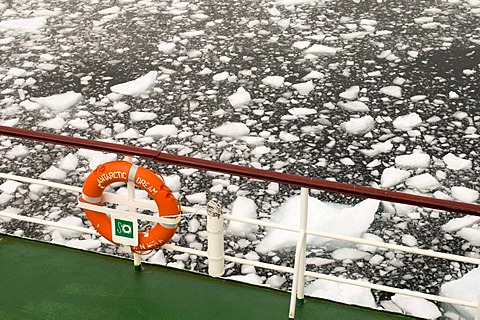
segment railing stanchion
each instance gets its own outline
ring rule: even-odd
[[[301,188],[301,202],[300,211],[299,232],[299,236],[296,247],[293,279],[291,292],[289,314],[289,318],[292,319],[295,317],[295,310],[297,298],[303,302],[304,296],[304,280],[305,266],[306,244],[306,234],[308,206],[308,188]]]
[[[475,319],[474,317],[475,320],[480,320],[480,296],[478,299],[475,315]]]
[[[134,201],[135,197],[135,186],[134,182],[130,181],[127,181],[128,199],[128,204],[129,202],[128,209],[129,211],[134,212],[136,211],[136,208],[133,201]],[[136,272],[142,271],[141,259],[141,255],[133,251],[134,268]],[[126,161],[130,163],[133,163],[133,158],[130,156],[125,156],[123,161]]]
[[[207,204],[207,219],[208,247],[207,251],[208,255],[208,271],[210,276],[215,277],[221,277],[224,272],[224,219],[219,205],[214,201],[209,201]]]

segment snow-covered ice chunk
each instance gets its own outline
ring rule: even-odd
[[[59,163],[59,167],[61,170],[70,171],[74,170],[77,168],[79,160],[78,159],[74,154],[70,153],[69,152]]]
[[[66,229],[50,226],[46,228],[49,232],[57,232],[61,237],[66,238],[72,238],[79,237],[82,233],[78,231],[68,230]],[[68,216],[58,220],[57,222],[61,224],[64,224],[76,227],[85,227],[81,218],[80,217],[72,216]]]
[[[170,53],[174,52],[176,45],[175,43],[163,42],[157,45],[158,50],[166,54],[170,54]]]
[[[314,44],[309,48],[305,50],[305,54],[311,54],[321,56],[334,56],[340,49],[323,45],[318,44]]]
[[[219,82],[227,80],[229,76],[229,73],[226,71],[223,72],[215,74],[212,78],[213,80]]]
[[[8,180],[6,181],[0,185],[0,190],[6,193],[10,194],[14,194],[20,185],[22,185],[22,183],[17,181],[12,180]]]
[[[479,192],[476,190],[465,187],[459,186],[455,186],[451,188],[451,193],[453,198],[460,201],[465,202],[472,202],[472,203],[478,200],[479,196]]]
[[[341,101],[337,103],[340,107],[346,110],[356,112],[366,112],[370,110],[368,106],[363,102],[359,101],[349,101],[345,102]]]
[[[22,77],[26,75],[27,73],[28,72],[24,69],[18,68],[10,68],[7,74],[7,75],[15,77]]]
[[[51,129],[58,130],[62,129],[65,125],[66,123],[63,118],[59,117],[57,117],[41,122],[38,124],[39,126]]]
[[[227,279],[238,281],[255,285],[259,285],[263,284],[264,281],[263,278],[258,275],[254,273],[248,273],[250,274],[242,275],[236,275],[228,277],[224,277]]]
[[[356,85],[357,86],[353,86],[342,92],[339,95],[341,98],[349,100],[353,100],[357,99],[358,95],[360,91],[360,87]]]
[[[404,234],[403,233],[401,242],[406,245],[410,247],[414,247],[418,245],[417,239],[413,236],[408,234]]]
[[[133,111],[135,112],[130,112],[130,118],[132,122],[147,121],[153,120],[157,118],[157,114],[153,112],[147,112]]]
[[[174,125],[156,125],[146,130],[145,135],[145,136],[152,137],[172,136],[177,135],[178,131],[177,127]]]
[[[289,133],[285,131],[281,131],[279,134],[279,138],[283,141],[288,142],[292,142],[299,141],[300,139],[299,137],[293,134]]]
[[[440,293],[438,293],[442,296],[447,297],[468,301],[478,301],[480,297],[480,292],[478,289],[480,286],[480,268],[476,268],[465,274],[462,278],[452,281],[446,283],[441,286]],[[464,317],[468,319],[474,319],[476,310],[474,308],[461,306],[454,304],[450,305],[446,305],[450,308],[452,308]]]
[[[68,92],[51,96],[45,97],[31,98],[32,101],[37,103],[53,111],[64,111],[76,105],[83,100],[83,96],[81,93],[77,93],[73,91],[68,91]]]
[[[456,235],[466,240],[470,244],[474,246],[480,246],[480,230],[472,228],[463,228],[456,233]]]
[[[251,102],[251,97],[249,93],[242,87],[241,87],[237,89],[237,92],[231,95],[227,98],[231,105],[235,108],[247,105]]]
[[[401,98],[402,96],[402,94],[401,87],[397,86],[387,86],[380,89],[380,92],[386,95],[388,95],[397,98]]]
[[[39,177],[43,179],[50,180],[65,180],[67,176],[67,174],[62,170],[54,166],[51,166],[51,167],[42,173],[41,173]]]
[[[32,18],[7,20],[0,21],[0,29],[4,29],[13,30],[21,32],[34,32],[41,29],[45,27],[47,23],[47,19],[43,17],[36,17]]]
[[[463,159],[454,155],[450,153],[449,153],[442,158],[445,163],[449,169],[454,170],[462,170],[471,168],[472,164],[471,160],[465,159]]]
[[[384,141],[386,142],[381,142],[373,144],[370,149],[362,149],[359,151],[367,156],[372,157],[379,155],[378,154],[390,152],[393,148],[393,144],[389,141]]]
[[[295,116],[302,116],[315,114],[318,112],[314,109],[310,108],[297,107],[299,108],[292,108],[288,110],[289,113]]]
[[[348,304],[352,304],[376,309],[377,307],[371,290],[367,288],[346,284],[320,279],[318,279],[306,286],[305,290],[305,294],[315,297],[332,300]]]
[[[381,177],[381,184],[383,188],[387,188],[392,187],[402,182],[408,178],[410,177],[410,173],[407,171],[399,169],[393,167],[389,167],[384,170]]]
[[[257,206],[254,201],[248,198],[240,196],[232,203],[232,208],[231,215],[238,218],[257,219]],[[236,221],[230,221],[227,232],[233,235],[243,237],[258,230],[258,226],[244,223]]]
[[[379,205],[379,201],[370,199],[362,201],[353,207],[349,207],[336,204],[322,202],[315,198],[309,197],[308,206],[308,229],[355,237],[360,237],[368,228],[372,222]],[[298,235],[295,233],[277,229],[271,229],[266,236],[257,246],[256,251],[260,253],[295,247]],[[300,196],[295,196],[288,199],[273,215],[271,220],[274,222],[298,228],[299,220]],[[307,244],[322,246],[327,245],[333,248],[347,246],[351,245],[320,237],[307,236]]]
[[[310,72],[301,79],[303,80],[320,79],[324,77],[326,75],[318,71],[315,70]]]
[[[197,193],[186,195],[186,200],[193,204],[203,204],[207,202],[206,192],[200,192],[198,193]]]
[[[408,131],[422,123],[422,119],[420,117],[417,113],[411,113],[409,114],[397,117],[393,122],[394,127],[400,130],[404,131]]]
[[[10,150],[6,153],[6,156],[11,159],[14,158],[20,158],[24,157],[29,154],[30,151],[29,150],[26,146],[22,145],[16,145]]]
[[[138,131],[132,128],[129,128],[128,130],[121,132],[115,135],[115,138],[118,139],[136,139],[141,137],[141,136]]]
[[[375,123],[374,119],[370,116],[363,116],[365,117],[357,118],[353,118],[348,121],[341,124],[341,128],[342,128],[347,132],[353,134],[363,134],[368,132],[374,128]]]
[[[365,259],[370,257],[371,255],[368,253],[364,251],[358,249],[352,248],[339,248],[332,252],[331,255],[335,260],[342,260],[342,261],[346,259],[355,260]]]
[[[263,79],[262,78],[262,83],[269,86],[277,89],[283,86],[284,82],[284,77],[280,76],[268,76]]]
[[[423,173],[425,174],[418,175],[410,178],[406,181],[406,185],[417,189],[421,191],[431,191],[439,187],[440,187],[440,183],[431,175],[428,173]]]
[[[111,91],[119,94],[131,96],[135,96],[143,94],[150,90],[155,84],[157,76],[157,71],[151,71],[146,74],[134,80],[112,86]]]
[[[407,314],[426,319],[436,319],[442,315],[440,311],[437,306],[433,303],[424,299],[420,298],[403,295],[399,294],[396,294],[390,298],[395,304]]]
[[[304,49],[310,46],[310,41],[297,41],[293,43],[292,47],[303,50]]]
[[[427,168],[429,165],[430,161],[430,157],[428,154],[420,153],[412,153],[414,154],[403,155],[397,156],[395,159],[395,164],[399,166],[405,167],[418,168]]]
[[[243,136],[248,135],[250,132],[249,128],[243,123],[233,122],[228,122],[216,128],[210,130],[215,134],[221,136],[232,136],[230,137]]]
[[[87,250],[93,250],[99,248],[101,245],[101,241],[97,239],[72,239],[70,240],[65,242],[64,245],[70,247],[78,249]]]
[[[455,218],[451,220],[442,226],[442,230],[446,232],[453,232],[472,225],[480,221],[480,217],[468,215],[460,218]]]
[[[311,80],[303,83],[301,83],[293,84],[292,87],[299,92],[300,95],[304,95],[304,96],[308,95],[311,91],[315,89],[315,86]]]

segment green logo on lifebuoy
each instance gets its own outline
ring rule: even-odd
[[[120,219],[115,219],[115,235],[117,236],[134,239],[134,235],[133,230],[134,232],[133,222]]]

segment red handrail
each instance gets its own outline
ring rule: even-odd
[[[211,171],[284,184],[288,184],[302,187],[366,198],[371,198],[380,200],[424,207],[473,215],[480,216],[480,205],[428,197],[368,187],[301,176],[219,162],[170,154],[155,150],[132,146],[73,137],[4,126],[0,126],[0,134],[12,137],[78,148],[82,148],[105,152],[136,156],[163,163]]]

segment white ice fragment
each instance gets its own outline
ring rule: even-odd
[[[397,117],[393,122],[394,127],[400,130],[404,131],[408,131],[422,123],[422,119],[420,117],[417,113],[411,113],[409,114]]]
[[[342,98],[349,100],[353,100],[357,99],[358,95],[360,91],[360,87],[357,85],[355,85],[340,93],[339,96]]]
[[[38,124],[39,126],[51,129],[59,130],[63,128],[65,126],[66,122],[60,117],[57,117],[41,122]]]
[[[10,159],[17,158],[22,158],[28,155],[29,154],[29,150],[26,146],[22,145],[16,145],[10,150],[6,153],[6,156]]]
[[[257,206],[254,201],[250,199],[243,196],[239,196],[232,204],[232,208],[231,215],[238,218],[255,219],[257,218]],[[233,235],[243,237],[258,230],[258,226],[244,223],[237,221],[230,221],[229,226],[228,224],[227,232]]]
[[[413,236],[408,234],[404,234],[403,233],[401,242],[406,245],[410,247],[414,247],[418,245],[417,239]]]
[[[417,95],[410,97],[410,100],[413,102],[418,102],[426,99],[428,97],[425,95]]]
[[[250,132],[249,128],[243,123],[233,122],[228,122],[224,124],[211,130],[213,133],[219,136],[231,136],[229,137],[243,136],[248,135]]]
[[[135,112],[130,112],[130,118],[132,122],[147,121],[153,120],[157,118],[157,114],[153,112],[147,112],[133,111]]]
[[[61,237],[66,238],[73,238],[78,237],[82,234],[78,231],[69,230],[50,226],[46,228],[48,231],[52,233],[57,232]],[[64,224],[76,227],[85,227],[81,218],[80,217],[72,216],[68,216],[58,220],[57,222],[61,224]]]
[[[117,6],[112,6],[114,7],[111,7],[98,11],[99,14],[104,15],[108,15],[118,13],[122,10]]]
[[[445,163],[449,169],[454,170],[462,170],[471,168],[472,164],[471,160],[463,159],[454,155],[450,153],[449,153],[442,158]]]
[[[326,76],[322,73],[314,70],[310,72],[301,79],[303,80],[320,79]]]
[[[187,202],[188,201],[193,204],[205,204],[207,200],[206,193],[204,192],[198,192],[200,193],[197,193],[186,195]]]
[[[397,86],[387,86],[380,89],[380,92],[386,95],[388,95],[397,98],[401,98],[402,96],[402,94],[401,87]]]
[[[472,203],[478,200],[479,196],[479,192],[476,190],[460,186],[455,186],[451,188],[451,193],[453,198],[460,201],[465,202],[470,202]]]
[[[449,99],[458,99],[459,97],[458,93],[454,92],[455,91],[450,91],[449,94]]]
[[[157,45],[158,50],[166,54],[169,54],[174,52],[176,45],[175,43],[163,42]]]
[[[8,180],[6,181],[0,185],[0,190],[8,194],[14,194],[20,185],[22,185],[22,183],[17,181],[12,180]]]
[[[464,228],[459,231],[458,231],[456,235],[464,239],[474,246],[480,246],[480,230],[472,228]]]
[[[480,217],[476,216],[466,215],[466,216],[459,218],[455,218],[451,220],[442,226],[442,230],[446,232],[453,232],[472,225],[480,221]]]
[[[349,101],[345,102],[341,101],[337,103],[340,107],[346,110],[356,112],[366,112],[370,110],[368,106],[363,102],[356,100],[358,101]]]
[[[68,92],[51,96],[45,97],[31,98],[32,101],[37,103],[53,111],[64,111],[76,105],[83,100],[83,96],[81,93],[77,93],[73,91],[68,91]]]
[[[321,279],[318,279],[306,286],[305,290],[305,294],[315,297],[332,300],[347,304],[351,304],[363,306],[375,309],[378,309],[370,289],[353,285],[334,282]]]
[[[229,73],[226,71],[223,72],[215,74],[212,78],[213,80],[219,82],[227,80],[229,76]]]
[[[353,118],[348,121],[343,123],[340,125],[347,133],[354,134],[364,134],[368,132],[374,128],[375,123],[374,119],[370,116],[363,116],[365,117],[357,118]]]
[[[93,250],[99,248],[101,245],[101,241],[97,239],[73,239],[66,241],[63,245],[77,249],[88,250]]]
[[[22,77],[26,75],[27,73],[28,72],[24,69],[18,68],[10,68],[6,75],[9,75],[15,77]]]
[[[138,132],[138,131],[132,128],[129,128],[128,130],[121,132],[115,135],[115,138],[118,139],[136,139],[141,137],[141,136]]]
[[[285,131],[281,131],[279,134],[279,138],[283,141],[288,142],[292,142],[299,141],[300,139],[299,137],[293,134],[289,133]]]
[[[437,319],[442,315],[440,311],[437,306],[433,303],[422,298],[413,297],[399,294],[396,294],[390,298],[395,304],[407,314],[426,319]]]
[[[237,89],[237,92],[231,95],[227,98],[231,105],[235,108],[248,105],[251,101],[251,97],[249,93],[242,87],[241,87]]]
[[[383,188],[389,188],[395,186],[410,177],[410,173],[407,171],[398,169],[393,167],[389,167],[384,170],[381,177],[381,184]]]
[[[315,114],[318,112],[314,109],[310,108],[299,107],[297,108],[292,108],[288,110],[289,113],[295,116],[303,116]]]
[[[150,90],[155,84],[157,76],[157,71],[151,71],[146,74],[134,80],[112,86],[111,91],[119,94],[131,96],[135,96],[143,94]]]
[[[51,166],[51,167],[39,175],[39,176],[41,179],[52,180],[57,180],[61,181],[66,179],[67,175],[64,171],[54,166]]]
[[[174,125],[156,125],[146,130],[145,135],[145,136],[150,137],[174,136],[177,135],[178,131],[177,127]]]
[[[4,20],[0,22],[0,29],[4,29],[13,30],[21,32],[34,32],[39,30],[45,27],[48,21],[43,17],[33,17],[35,18],[18,19],[8,20]]]
[[[271,287],[272,288],[280,289],[282,286],[286,281],[287,280],[283,277],[278,275],[272,275],[266,280],[265,284]]]
[[[269,86],[277,89],[283,86],[284,82],[284,77],[280,76],[268,76],[263,79],[262,78],[262,83]]]
[[[467,273],[459,279],[452,281],[446,283],[442,285],[440,291],[439,295],[446,297],[454,297],[461,300],[468,301],[478,301],[480,297],[480,292],[478,289],[480,286],[480,268],[475,268]],[[461,306],[456,304],[451,304],[446,308],[452,308],[460,314],[467,319],[474,319],[476,310],[475,308]]]
[[[314,44],[309,48],[305,50],[305,54],[310,54],[320,56],[334,56],[340,49],[323,45],[318,44]]]
[[[71,171],[76,169],[78,165],[79,160],[78,159],[74,154],[70,153],[69,152],[59,163],[59,168],[62,170],[67,171]]]
[[[429,165],[430,161],[430,157],[428,154],[420,153],[414,153],[412,154],[401,155],[396,157],[395,158],[395,164],[398,166],[414,168],[427,168]]]
[[[421,191],[431,191],[441,186],[440,185],[440,184],[433,176],[428,173],[424,173],[410,178],[406,181],[406,185],[417,189]]]
[[[177,192],[180,191],[181,187],[181,179],[179,175],[174,174],[174,175],[163,176],[165,183],[173,192]]]
[[[315,89],[315,86],[311,80],[308,81],[303,83],[301,83],[293,84],[292,87],[299,92],[300,95],[304,95],[304,96],[308,95],[311,91]]]
[[[264,281],[262,277],[261,277],[255,273],[248,273],[250,274],[242,275],[236,275],[228,277],[226,277],[226,279],[235,280],[233,281],[238,281],[255,285],[259,285],[263,284]]]
[[[356,260],[365,259],[370,257],[370,254],[364,251],[352,248],[339,248],[332,252],[331,255],[335,260],[346,260],[344,259]]]
[[[293,43],[292,47],[303,50],[304,49],[310,46],[310,41],[297,41]]]

